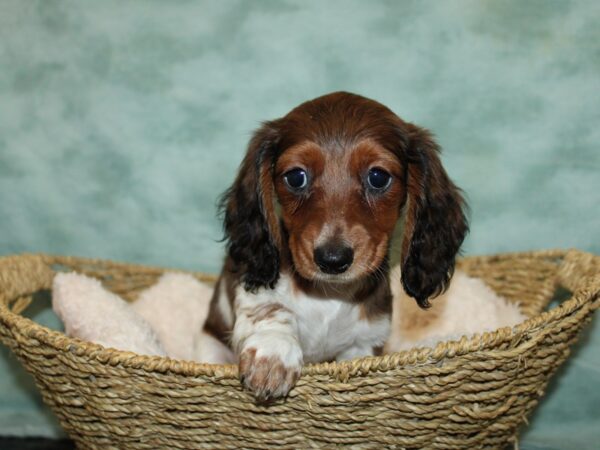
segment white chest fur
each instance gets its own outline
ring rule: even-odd
[[[305,363],[326,361],[336,359],[345,359],[372,354],[373,347],[381,346],[387,338],[390,330],[389,317],[386,316],[372,320],[365,319],[360,317],[360,305],[333,297],[323,298],[317,298],[309,296],[294,288],[289,276],[283,274],[274,289],[260,289],[256,294],[248,293],[240,285],[236,293],[236,306],[244,308],[263,303],[278,303],[293,313],[296,320],[297,332]]]

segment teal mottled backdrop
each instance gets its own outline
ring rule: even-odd
[[[465,190],[471,206],[471,233],[464,247],[467,254],[573,246],[600,254],[600,149],[600,3],[596,1],[201,1],[119,1],[87,2],[0,0],[0,254],[43,252],[89,256],[215,272],[221,264],[220,224],[215,216],[215,200],[233,178],[251,131],[263,120],[280,116],[302,101],[335,90],[347,90],[380,100],[404,118],[432,129],[444,149],[444,164],[456,183]],[[596,326],[556,381],[525,434],[521,448],[595,448],[600,438],[600,328]],[[3,348],[0,354],[0,434],[57,435],[57,428],[15,362]]]

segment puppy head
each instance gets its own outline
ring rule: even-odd
[[[281,254],[289,255],[294,269],[305,279],[334,283],[347,283],[378,272],[385,273],[392,233],[404,210],[406,218],[402,247],[402,276],[405,290],[423,306],[427,306],[427,300],[443,291],[453,271],[455,257],[467,230],[462,197],[441,166],[437,147],[428,132],[403,121],[386,107],[374,101],[348,93],[333,93],[302,104],[280,119],[265,123],[252,139],[236,180],[224,196],[225,228],[231,260],[241,272],[246,289],[252,290],[262,286],[273,287],[278,278]]]

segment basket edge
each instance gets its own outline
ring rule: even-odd
[[[509,341],[533,333],[551,319],[559,320],[589,304],[590,313],[600,305],[590,297],[597,296],[600,291],[600,277],[588,280],[573,297],[559,306],[527,320],[512,328],[508,327],[467,337],[463,336],[460,340],[443,342],[434,347],[417,348],[381,356],[370,356],[343,362],[310,364],[303,367],[303,375],[324,375],[342,379],[351,376],[363,376],[372,371],[386,371],[399,366],[422,364],[447,358],[455,358],[474,351],[482,351],[496,343]],[[89,357],[113,366],[120,365],[155,372],[166,372],[195,377],[238,378],[237,365],[219,365],[177,360],[165,357],[141,355],[111,348],[69,337],[60,332],[46,328],[25,317],[12,312],[2,300],[3,295],[0,291],[0,323],[10,328],[12,332],[29,337],[52,347],[59,351],[66,351]],[[568,254],[592,256],[600,265],[600,257],[574,249],[502,253],[493,255],[471,256],[464,258],[473,261],[480,260],[490,262],[518,257],[561,258]],[[48,265],[71,260],[136,267],[156,273],[161,273],[168,269],[150,266],[114,262],[109,260],[40,254],[23,254],[0,257],[0,265],[4,259],[18,256],[39,258]],[[210,276],[205,274],[189,272],[195,275]]]

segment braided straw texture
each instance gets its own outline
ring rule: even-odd
[[[236,366],[219,366],[136,355],[77,340],[41,326],[20,315],[31,305],[46,299],[56,270],[75,270],[101,279],[107,288],[128,299],[155,282],[164,269],[69,257],[26,255],[0,258],[0,340],[9,347],[33,376],[44,398],[79,449],[160,449],[241,448],[270,449],[275,447],[296,449],[348,447],[360,449],[403,448],[499,448],[516,441],[518,429],[543,394],[549,379],[568,355],[570,348],[600,302],[600,257],[572,250],[535,252],[464,258],[458,266],[471,275],[483,278],[496,292],[519,303],[530,319],[513,329],[507,328],[456,341],[379,357],[306,366],[298,383],[286,400],[269,406],[256,405],[250,394],[241,390]],[[542,312],[558,291],[568,299],[548,311]],[[209,276],[196,274],[200,280],[211,281]]]

